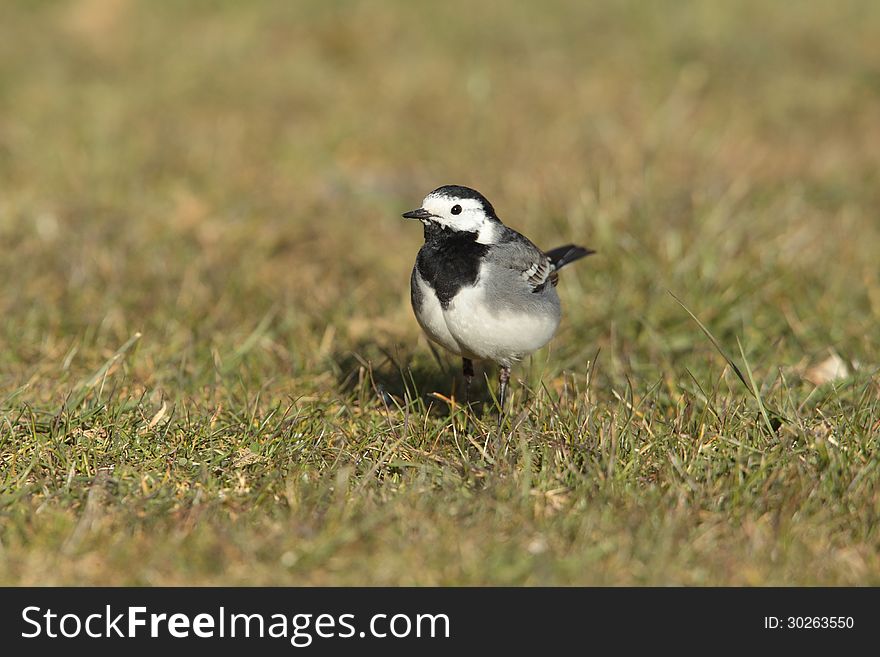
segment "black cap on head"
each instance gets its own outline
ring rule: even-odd
[[[487,216],[497,218],[494,208],[490,202],[479,192],[469,187],[458,185],[444,185],[432,191],[430,195],[443,195],[453,198],[474,199],[480,202]]]

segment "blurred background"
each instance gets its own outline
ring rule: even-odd
[[[138,2],[134,0],[6,1],[0,11],[0,300],[3,345],[0,361],[8,385],[23,384],[47,362],[47,396],[68,367],[88,371],[138,330],[149,358],[134,380],[188,387],[262,327],[251,344],[285,374],[319,368],[314,353],[346,351],[365,344],[410,345],[420,338],[407,302],[408,272],[421,239],[419,228],[398,218],[437,185],[455,182],[475,187],[492,199],[502,219],[547,248],[570,239],[601,251],[565,279],[562,289],[569,317],[559,342],[564,366],[580,364],[602,346],[612,372],[657,365],[705,340],[675,328],[689,321],[665,291],[674,291],[722,336],[740,335],[750,350],[782,340],[790,364],[832,348],[857,361],[876,351],[875,329],[880,311],[878,185],[880,150],[880,14],[874,1],[813,2],[795,6],[757,2],[610,2],[596,3]]]
[[[878,580],[877,461],[880,280],[880,4],[873,0],[797,2],[615,1],[478,2],[3,0],[0,14],[0,581],[104,583],[863,583]],[[452,182],[483,191],[504,221],[546,248],[575,241],[599,252],[566,272],[559,285],[566,317],[553,344],[517,370],[515,408],[525,408],[511,463],[489,464],[440,412],[414,424],[382,406],[373,382],[402,399],[407,370],[421,395],[452,391],[456,362],[436,363],[409,309],[409,273],[423,237],[419,226],[399,218],[433,188]],[[754,378],[754,389],[792,421],[767,435],[753,399],[670,292],[676,295]]]

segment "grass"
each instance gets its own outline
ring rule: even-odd
[[[0,12],[0,584],[579,584],[791,585],[880,584],[880,339],[880,223],[880,123],[880,10],[870,0],[821,2],[795,7],[756,2],[439,4],[335,2],[195,3],[82,0],[75,2],[5,2]],[[433,356],[409,309],[407,281],[421,231],[398,217],[437,185],[455,182],[477,187],[492,199],[501,217],[545,247],[574,240],[600,252],[562,275],[563,326],[551,346],[514,370],[510,422],[500,434],[487,407],[466,432],[461,407],[450,408],[458,363]]]

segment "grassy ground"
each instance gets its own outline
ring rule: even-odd
[[[880,39],[880,9],[871,0],[787,4],[758,2],[452,3],[15,1],[0,11],[0,584],[880,584],[880,330]],[[457,363],[435,360],[408,307],[408,275],[422,232],[398,217],[437,185],[455,182],[477,187],[493,200],[501,217],[545,247],[576,240],[600,251],[562,276],[563,324],[553,345],[516,369],[510,426],[499,435],[487,406],[471,432],[443,398],[453,393]],[[741,370],[755,397],[671,292],[695,315]]]

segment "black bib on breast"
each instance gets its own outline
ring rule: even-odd
[[[418,253],[416,264],[419,274],[434,291],[443,309],[447,308],[449,304],[462,287],[471,286],[477,281],[482,259],[491,246],[476,242],[478,234],[473,232],[453,231],[433,224],[425,225],[425,243]]]

